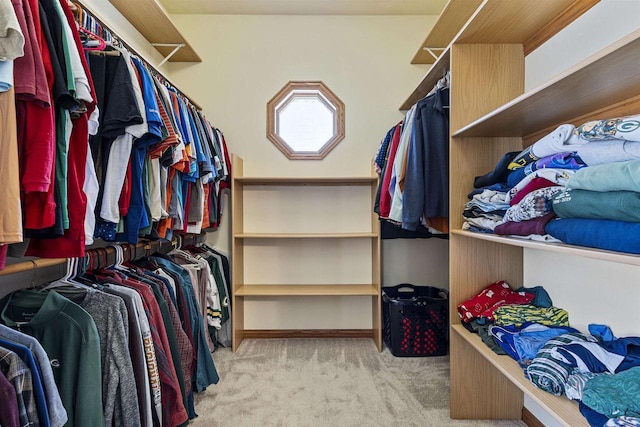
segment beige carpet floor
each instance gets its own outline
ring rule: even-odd
[[[449,357],[403,358],[394,357],[387,348],[380,354],[370,339],[255,339],[244,341],[235,354],[228,349],[220,349],[213,354],[221,381],[196,396],[196,412],[200,415],[190,424],[195,427],[260,427],[264,426],[295,427],[338,426],[342,427],[395,426],[411,427],[474,426],[526,426],[520,421],[456,421],[449,419]]]

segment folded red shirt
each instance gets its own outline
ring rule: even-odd
[[[491,321],[493,320],[493,313],[498,307],[508,304],[528,304],[535,298],[534,294],[523,292],[514,292],[506,281],[498,281],[488,286],[477,295],[457,306],[459,316],[463,322],[467,323],[477,318],[485,318]]]

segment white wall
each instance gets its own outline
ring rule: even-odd
[[[561,256],[543,251],[525,249],[524,272],[524,284],[528,286],[543,285],[549,292],[555,305],[569,311],[571,325],[584,331],[589,323],[608,324],[617,336],[640,336],[640,323],[636,308],[640,303],[640,288],[638,284],[639,267],[611,263],[574,256]],[[640,0],[603,0],[576,21],[527,57],[525,71],[525,82],[526,90],[532,89],[624,36],[640,28]],[[525,404],[547,427],[555,427],[560,425],[547,415],[531,399],[525,398]]]
[[[418,84],[426,70],[425,66],[410,65],[410,60],[435,21],[433,16],[218,16],[173,15],[173,20],[203,59],[202,64],[170,64],[171,78],[182,88],[195,95],[213,123],[223,130],[230,150],[244,159],[244,175],[261,176],[333,176],[370,175],[372,159],[386,131],[403,117],[398,108]],[[266,137],[266,104],[289,80],[322,80],[345,104],[346,131],[344,140],[322,161],[289,161]],[[299,298],[266,302],[256,299],[245,304],[245,328],[250,329],[289,328],[370,328],[370,300],[366,297],[350,297],[333,304],[317,298]],[[383,284],[392,285],[406,281],[448,287],[447,241],[384,241],[383,246]],[[227,214],[218,233],[211,235],[210,242],[230,253],[230,215]],[[244,273],[255,277],[268,265],[254,263],[253,268],[260,270]],[[295,280],[284,273],[283,281]],[[295,219],[280,218],[287,223]],[[323,313],[317,317],[309,313]]]

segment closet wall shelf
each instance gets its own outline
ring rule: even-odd
[[[505,245],[542,250],[552,252],[562,253],[562,254],[579,256],[611,262],[640,266],[640,256],[636,255],[622,253],[578,246],[561,243],[548,243],[503,236],[459,230],[452,230],[451,234],[459,235],[470,238],[484,240]]]
[[[452,333],[460,337],[470,345],[483,357],[496,368],[515,385],[556,419],[561,425],[569,427],[588,427],[589,424],[579,411],[578,404],[564,397],[555,396],[537,388],[525,377],[523,370],[516,361],[505,355],[498,355],[491,350],[480,338],[478,334],[472,334],[461,325],[454,325],[451,327]],[[479,369],[474,366],[468,366],[468,370]]]
[[[134,1],[126,0],[109,0],[120,13],[165,57],[169,57],[168,61],[173,62],[202,62],[202,60],[185,38],[179,31],[173,23],[169,15],[161,4],[155,0],[138,0]],[[182,47],[172,54],[177,45],[183,45]]]
[[[440,56],[434,64],[428,71],[416,88],[400,107],[401,112],[409,109],[422,98],[426,96],[435,85],[439,79],[443,77],[450,67],[450,48],[447,48]]]
[[[455,36],[482,2],[482,0],[449,0],[433,27],[418,51],[412,60],[410,64],[433,64],[436,58],[430,53],[428,49],[437,49],[435,53],[439,53],[448,46]]]
[[[562,0],[546,1],[542,5],[540,1],[524,0],[485,0],[454,39],[452,43],[463,44],[469,43],[478,44],[522,44],[525,56],[553,36],[600,1],[598,0]]]
[[[377,238],[379,234],[370,232],[362,232],[358,233],[245,233],[235,234],[234,238],[245,239],[328,239],[357,238]]]
[[[378,296],[378,292],[377,287],[370,284],[342,284],[327,285],[323,284],[307,285],[285,285],[281,284],[275,285],[245,285],[239,287],[235,294],[238,296]]]
[[[381,246],[377,216],[373,211],[377,190],[378,175],[343,177],[266,177],[244,176],[243,158],[232,154],[233,172],[231,195],[232,227],[232,301],[233,349],[234,353],[246,336],[265,338],[276,336],[312,336],[318,338],[332,336],[372,337],[378,349],[382,352],[381,296],[380,289],[380,258]],[[254,329],[245,327],[245,313],[256,316],[248,311],[263,303],[267,296],[269,302],[295,303],[284,297],[336,298],[350,296],[370,301],[371,307],[371,329],[330,329],[314,328],[309,330],[287,329],[278,330]],[[370,275],[365,267],[350,280],[361,284],[337,284],[334,277],[312,268],[304,268],[303,265],[339,265],[349,270],[354,263],[365,265],[370,263]],[[272,284],[255,284],[261,280],[252,278],[263,261],[254,249],[264,247],[269,251],[286,251],[287,255],[273,258],[274,277],[265,280]],[[354,215],[357,220],[323,232],[328,218],[341,218],[341,216]],[[284,215],[272,224],[265,224],[264,212],[277,211],[296,215],[295,225]],[[269,186],[270,197],[262,200],[259,208],[255,208],[257,190],[256,186]],[[342,255],[334,250],[344,244],[357,245],[359,250]],[[332,202],[327,204],[321,197],[331,192]],[[300,245],[314,251],[298,250]],[[356,187],[343,192],[341,187]],[[245,221],[248,225],[252,232],[245,231]],[[252,230],[279,231],[275,232],[256,232]],[[315,282],[322,282],[334,284],[312,284]]]
[[[545,84],[520,96],[455,132],[453,137],[497,137],[502,136],[523,137],[561,123],[566,123],[597,110],[624,102],[640,95],[640,67],[637,59],[640,55],[640,30],[637,30],[571,68]]]
[[[524,55],[528,54],[552,37],[563,28],[595,5],[600,0],[561,0],[545,2],[543,8],[539,1],[525,0],[484,0],[460,31],[452,39],[446,49],[430,69],[414,91],[400,107],[401,111],[407,110],[420,99],[427,95],[437,81],[450,67],[450,52],[452,44],[522,44]]]
[[[238,184],[253,185],[272,185],[295,186],[318,185],[318,186],[331,185],[339,186],[358,185],[370,185],[375,182],[377,182],[377,177],[238,177],[234,179]]]

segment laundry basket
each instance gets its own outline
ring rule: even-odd
[[[398,284],[400,285],[382,288],[383,312],[383,334],[385,343],[393,355],[399,357],[421,357],[446,355],[448,348],[449,303],[447,290],[430,286],[417,286],[410,284]]]

